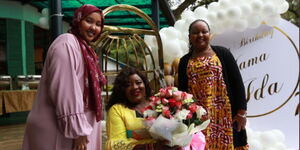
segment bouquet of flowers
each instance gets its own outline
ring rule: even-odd
[[[207,127],[210,122],[209,118],[205,120],[203,117],[206,113],[205,109],[197,104],[192,95],[188,93],[180,91],[175,87],[168,87],[160,89],[158,93],[151,97],[150,96],[150,101],[148,106],[143,109],[143,114],[145,119],[145,123],[151,135],[155,139],[164,140],[168,140],[171,147],[177,145],[183,147],[191,146],[190,145],[193,141],[202,143],[203,150],[205,146],[205,140],[204,136],[201,131]]]

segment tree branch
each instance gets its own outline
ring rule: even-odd
[[[195,0],[186,0],[181,4],[174,10],[173,9],[173,13],[177,21],[179,19],[182,12],[191,5],[195,3],[197,1]]]

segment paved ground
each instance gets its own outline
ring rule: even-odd
[[[0,150],[21,150],[21,149],[23,138],[25,126],[25,124],[18,124],[16,125],[12,125],[0,126]]]

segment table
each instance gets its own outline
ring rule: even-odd
[[[37,91],[38,90],[3,90],[1,91],[0,92],[0,115],[4,114],[5,113],[10,113],[26,111],[30,111],[34,102]]]
[[[32,108],[33,102],[34,102],[37,91],[38,90],[0,90],[0,115],[4,114],[5,113],[10,113],[26,111],[30,111]],[[104,101],[107,101],[106,92],[102,92],[101,94],[103,99],[103,111],[105,112],[105,103]],[[112,92],[108,92],[108,95],[112,94],[110,93]]]

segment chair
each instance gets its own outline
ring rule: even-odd
[[[104,74],[108,80],[107,86],[113,82],[116,75],[125,67],[132,67],[140,69],[147,76],[150,81],[150,85],[154,91],[158,91],[160,87],[164,86],[161,81],[165,80],[160,74],[164,67],[163,62],[163,50],[161,38],[158,31],[157,27],[150,17],[141,10],[133,6],[121,4],[109,7],[103,10],[104,16],[117,11],[126,11],[134,14],[145,20],[151,29],[143,29],[123,27],[116,26],[112,26],[104,25],[104,31],[99,39],[95,42],[93,47],[102,60],[100,60],[102,68]],[[144,40],[143,37],[147,35],[153,37],[153,42],[157,42],[157,49],[154,53]],[[106,94],[108,97],[108,88],[106,88]]]
[[[12,80],[11,76],[7,75],[0,75],[0,90],[11,90],[12,88]]]
[[[31,89],[37,89],[40,81],[41,75],[26,75],[28,76],[22,75],[18,75],[16,79],[17,87],[17,89],[24,89],[22,90]]]

